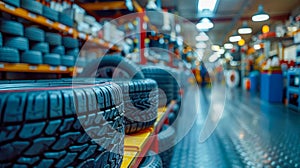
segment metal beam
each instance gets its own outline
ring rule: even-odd
[[[125,1],[114,1],[110,2],[101,2],[87,3],[83,3],[82,2],[81,7],[88,11],[92,11],[107,10],[118,10],[127,9],[127,7],[125,3]]]

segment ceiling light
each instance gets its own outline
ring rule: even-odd
[[[208,18],[205,18],[201,19],[199,23],[197,23],[197,26],[196,24],[197,29],[204,31],[206,31],[214,27],[214,25]]]
[[[217,61],[220,56],[216,51],[214,54],[213,54],[209,57],[209,61],[212,63],[216,61]]]
[[[233,44],[229,43],[225,43],[224,46],[225,49],[229,50],[233,48]]]
[[[252,21],[257,22],[265,21],[269,19],[270,17],[264,10],[262,5],[259,5],[258,10],[259,11],[252,16]]]
[[[244,21],[242,27],[238,29],[238,33],[241,34],[251,34],[252,32],[252,28],[249,27],[246,21]]]
[[[269,33],[270,31],[270,27],[268,25],[264,25],[262,28],[262,32],[265,33]]]
[[[213,12],[216,8],[217,4],[217,1],[219,0],[199,0],[198,3],[198,11],[209,10]]]
[[[196,44],[196,48],[200,49],[204,49],[208,46],[203,42],[198,43]]]
[[[238,41],[238,45],[240,46],[244,46],[245,45],[245,41],[246,40],[242,39]]]
[[[209,37],[205,34],[207,33],[201,32],[197,37],[196,35],[196,39],[195,37],[196,41],[208,41],[209,39]]]
[[[221,48],[218,52],[218,54],[223,55],[225,53],[225,49],[223,48]]]
[[[211,48],[212,50],[218,52],[220,50],[220,46],[218,45],[212,45]]]
[[[254,49],[257,50],[261,49],[261,48],[260,44],[256,44],[255,46],[254,44]]]
[[[240,35],[239,35],[235,32],[231,37],[230,35],[229,41],[232,42],[237,42],[241,40],[242,39]]]

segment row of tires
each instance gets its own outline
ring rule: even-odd
[[[58,12],[44,5],[37,1],[33,0],[3,0],[3,2],[4,2],[15,7],[20,7],[29,11],[35,14],[41,15],[49,19],[50,20],[57,22],[59,22],[70,27],[73,27],[74,23],[73,19],[67,14],[60,12]]]

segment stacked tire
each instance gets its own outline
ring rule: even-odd
[[[44,83],[20,83],[16,84],[0,84],[0,99],[1,126],[0,133],[0,167],[105,167],[120,167],[122,160],[124,137],[124,107],[121,88],[115,84],[109,83],[103,83],[96,85],[81,85],[73,86],[61,83],[54,86],[48,86]],[[119,132],[114,135],[113,131]]]

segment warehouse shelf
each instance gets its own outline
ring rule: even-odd
[[[129,135],[125,137],[124,148],[124,156],[121,168],[125,168],[130,167],[135,168],[139,165],[143,158],[151,147],[151,146],[155,144],[157,140],[157,136],[156,135],[166,120],[173,107],[176,103],[176,101],[172,101],[168,106],[168,107],[159,108],[158,110],[158,114],[156,123],[155,123],[153,128],[149,128],[138,133]]]
[[[86,41],[90,41],[100,46],[100,47],[107,48],[114,50],[120,50],[118,47],[101,39],[97,38],[95,38],[87,34],[80,32],[79,32],[75,29],[67,26],[58,22],[54,22],[46,18],[46,17],[35,14],[32,13],[22,8],[17,8],[1,2],[0,5],[0,11],[5,12],[18,17],[28,20],[37,24],[39,24],[53,29],[67,33],[75,38],[78,38]]]
[[[10,72],[35,73],[47,73],[64,74],[68,74],[72,75],[76,74],[76,68],[74,67],[56,66],[44,65],[45,64],[37,65],[33,65],[21,63],[14,64],[10,63],[0,63],[0,72]]]

